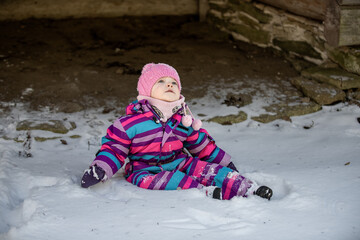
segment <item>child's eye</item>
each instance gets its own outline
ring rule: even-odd
[[[164,80],[159,80],[158,83],[164,83]]]
[[[177,85],[177,82],[172,82],[173,85]]]

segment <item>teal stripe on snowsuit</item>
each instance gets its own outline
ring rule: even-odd
[[[102,143],[102,145],[107,143],[110,142],[114,142],[112,140],[107,138],[105,137],[106,136],[102,137],[101,145]]]
[[[180,163],[186,159],[187,158],[180,158],[178,159],[177,159],[170,163],[165,164],[161,166],[163,170],[167,171],[171,171],[177,168],[177,167]]]
[[[135,182],[133,182],[133,184],[138,185],[140,181],[144,179],[146,177],[151,175],[150,173],[146,172],[141,172],[134,174],[137,176],[134,178]]]
[[[159,128],[159,126],[158,124],[154,124],[154,121],[151,119],[146,119],[145,121],[137,123],[137,124],[131,127],[126,131],[128,134],[129,138],[133,138],[136,134],[142,133],[153,130],[157,128]]]
[[[214,158],[215,160],[218,155],[220,151],[220,149],[216,148],[212,153],[210,157],[204,161],[211,162],[209,163],[213,162]]]
[[[174,173],[166,185],[165,190],[176,190],[178,188],[181,181],[185,176],[185,174],[184,173],[179,171],[175,171]]]
[[[174,155],[165,156],[161,156],[161,160],[159,155],[153,156],[155,155],[146,155],[136,156],[132,155],[131,158],[132,161],[143,160],[153,160],[151,161],[158,160],[156,161],[160,160],[164,161],[174,158]]]
[[[234,172],[232,170],[226,167],[222,168],[218,171],[217,177],[214,179],[215,181],[216,186],[221,187],[222,187],[224,180],[230,172]]]

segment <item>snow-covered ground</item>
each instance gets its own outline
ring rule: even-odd
[[[19,106],[0,120],[0,134],[8,138],[0,138],[0,239],[36,240],[95,239],[182,239],[241,239],[262,240],[266,239],[349,240],[360,239],[360,125],[357,119],[360,115],[360,107],[339,104],[334,106],[325,107],[319,112],[309,115],[292,118],[292,122],[279,120],[264,125],[250,120],[226,127],[215,123],[204,122],[204,126],[216,140],[218,145],[231,154],[239,171],[249,178],[273,188],[274,195],[271,201],[252,196],[248,198],[235,198],[229,201],[221,201],[208,198],[199,190],[169,191],[151,191],[138,188],[125,181],[121,171],[106,183],[87,189],[81,189],[80,182],[83,172],[91,162],[100,145],[100,140],[106,129],[116,117],[114,113],[101,114],[101,109],[72,114],[56,114],[48,112],[26,112]],[[57,119],[76,122],[77,128],[64,135],[37,130],[31,131],[30,157],[18,156],[24,149],[23,143],[5,139],[11,138],[26,139],[26,131],[15,131],[16,123],[25,119]],[[205,105],[196,104],[192,108],[193,113],[201,113],[211,116],[215,114],[225,114],[238,109],[200,98]],[[240,109],[252,115],[257,112],[255,103]],[[62,138],[43,142],[35,141],[34,136]],[[69,138],[79,134],[81,138]]]

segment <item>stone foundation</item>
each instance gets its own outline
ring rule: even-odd
[[[209,9],[207,17],[208,21],[223,31],[231,35],[235,40],[244,41],[262,47],[269,47],[279,50],[294,66],[301,74],[304,78],[296,78],[291,80],[292,84],[304,93],[304,95],[321,105],[326,105],[331,104],[351,98],[356,100],[360,86],[360,47],[353,46],[341,47],[334,47],[329,45],[325,36],[324,23],[321,19],[316,20],[294,14],[256,1],[248,0],[209,0]],[[335,63],[331,68],[328,67],[330,61]],[[319,65],[318,67],[311,66],[312,64]],[[352,95],[347,94],[350,91]]]
[[[320,21],[311,20],[304,17],[294,15],[267,5],[250,1],[222,0],[209,0],[210,9],[208,15],[208,20],[222,30],[232,35],[234,39],[251,43],[261,47],[272,47],[292,55],[300,57],[314,63],[319,64],[327,60],[328,56],[325,46],[324,28]]]

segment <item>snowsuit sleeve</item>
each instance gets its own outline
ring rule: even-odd
[[[215,163],[219,164],[223,166],[228,166],[231,161],[231,156],[223,150],[216,145],[214,140],[208,133],[205,129],[201,129],[198,131],[191,129],[188,136],[185,142],[184,141],[184,146],[192,155],[197,157],[206,162]]]
[[[99,153],[97,155],[91,166],[96,165],[102,168],[105,172],[108,178],[110,178],[125,164],[125,160],[129,152],[131,141],[121,123],[120,119],[117,119],[107,130],[107,134],[102,139],[102,146]]]

